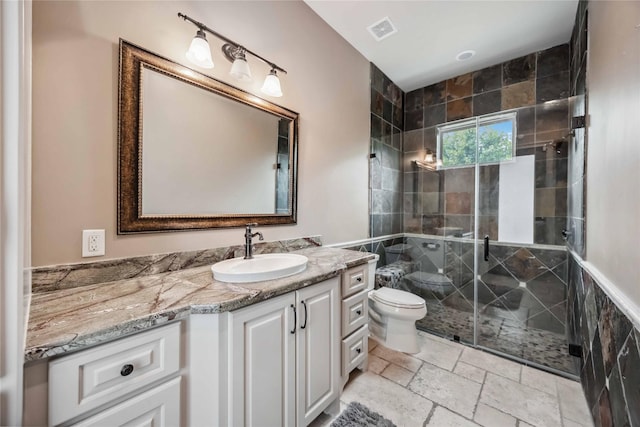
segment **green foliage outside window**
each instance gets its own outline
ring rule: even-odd
[[[450,167],[472,165],[476,163],[476,136],[475,127],[465,129],[452,131],[443,133],[441,143],[441,155],[443,167]]]
[[[441,134],[440,149],[442,167],[456,167],[472,165],[476,164],[476,153],[480,164],[495,163],[512,159],[513,155],[513,120],[508,120],[478,126],[478,135],[477,139],[475,123],[469,127],[463,127],[446,131]]]

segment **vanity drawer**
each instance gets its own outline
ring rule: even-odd
[[[342,296],[343,298],[353,294],[367,288],[367,265],[363,265],[349,269],[342,274],[341,286]]]
[[[344,378],[356,367],[366,360],[368,352],[368,327],[365,325],[348,337],[342,340],[342,374]]]
[[[367,297],[368,293],[366,289],[360,292],[347,298],[342,301],[342,327],[341,329],[343,338],[356,330],[367,322],[368,318],[368,299]]]
[[[49,363],[49,425],[55,425],[84,413],[175,373],[180,370],[180,322],[169,325],[125,338],[55,360]]]
[[[175,378],[169,381],[113,407],[101,412],[96,415],[73,425],[77,427],[120,426],[176,426],[180,425],[181,414],[180,397],[180,378]]]

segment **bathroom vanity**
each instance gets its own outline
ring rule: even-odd
[[[367,324],[366,290],[372,283],[377,256],[367,253],[319,247],[295,251],[309,258],[306,271],[285,278],[244,284],[224,283],[213,280],[209,266],[188,269],[107,283],[34,294],[27,338],[25,374],[25,425],[112,425],[135,421],[164,425],[263,425],[306,426],[323,411],[338,411],[341,389],[351,369],[366,366]]]

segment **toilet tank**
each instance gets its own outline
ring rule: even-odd
[[[380,259],[379,255],[375,254],[375,258],[374,259],[369,261],[368,263],[367,280],[367,289],[371,290],[374,289],[375,279],[375,274],[378,260]]]

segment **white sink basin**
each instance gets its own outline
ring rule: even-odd
[[[302,255],[286,253],[276,253],[272,254],[266,254],[256,255],[251,259],[235,258],[219,262],[215,264],[211,267],[214,279],[222,282],[243,283],[253,282],[276,279],[300,273],[306,269],[308,258]]]

